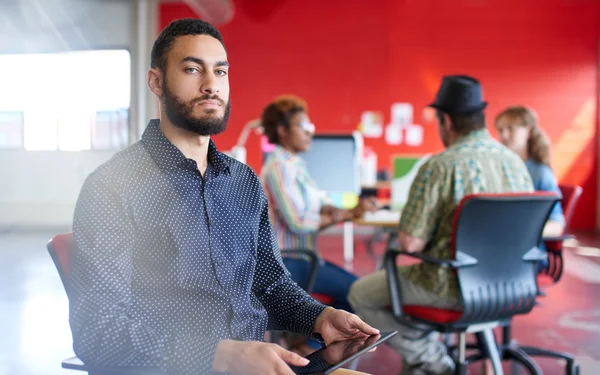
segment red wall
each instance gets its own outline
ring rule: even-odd
[[[561,182],[583,185],[584,192],[572,223],[576,228],[594,228],[596,212],[596,110],[598,99],[598,44],[600,33],[600,0],[393,0],[363,1],[355,0],[236,0],[236,16],[231,23],[220,27],[229,53],[232,109],[232,117],[228,131],[214,139],[222,150],[229,149],[235,142],[243,125],[257,116],[268,101],[281,93],[294,93],[308,100],[310,115],[319,132],[349,132],[355,129],[364,110],[382,111],[385,116],[385,125],[389,122],[390,105],[395,102],[411,102],[415,109],[415,122],[422,123],[421,109],[432,100],[443,74],[465,73],[479,78],[484,86],[484,93],[489,103],[488,116],[490,128],[494,117],[503,107],[512,104],[526,104],[535,108],[554,145],[553,165]],[[389,146],[381,139],[368,139],[365,143],[378,151],[379,167],[388,167],[391,155],[398,153],[424,153],[442,150],[435,125],[425,124],[425,141],[421,147]],[[184,4],[168,3],[160,6],[160,29],[176,18],[195,16]],[[247,142],[249,164],[258,171],[262,160],[257,137],[251,137]]]

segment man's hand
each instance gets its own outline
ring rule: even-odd
[[[223,340],[218,344],[213,365],[213,372],[226,373],[233,375],[294,375],[288,364],[296,366],[305,366],[310,362],[306,359],[275,344],[266,343],[253,341],[247,342],[228,340]]]
[[[404,250],[410,253],[420,252],[424,250],[426,245],[426,241],[420,238],[412,236],[406,232],[400,231],[398,239],[398,244],[399,242],[400,249]]]
[[[331,307],[327,307],[317,318],[313,331],[320,334],[324,339],[326,344],[339,341],[379,334],[379,330],[372,327],[360,319],[357,315],[349,313],[343,310],[335,309]]]

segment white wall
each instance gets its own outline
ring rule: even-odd
[[[1,150],[0,158],[0,228],[57,227],[71,226],[74,208],[80,189],[87,175],[108,159],[116,152],[107,151],[54,152],[50,151],[11,151]]]

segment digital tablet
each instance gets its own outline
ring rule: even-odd
[[[333,343],[314,352],[306,357],[311,362],[307,365],[302,367],[298,366],[290,366],[294,373],[300,375],[306,375],[329,374],[344,365],[389,339],[397,333],[397,330],[392,332],[382,332],[378,335],[369,336],[364,338],[342,341]]]

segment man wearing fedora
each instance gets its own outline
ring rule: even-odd
[[[436,109],[439,135],[446,149],[428,159],[420,169],[411,186],[408,201],[403,210],[399,227],[399,247],[409,252],[423,252],[432,257],[447,259],[451,257],[450,250],[453,216],[456,207],[462,198],[468,194],[485,193],[526,192],[533,191],[533,185],[525,164],[516,154],[493,139],[486,129],[484,110],[486,106],[479,81],[467,75],[444,76],[434,102],[429,106]],[[357,280],[350,289],[349,302],[362,319],[381,330],[397,329],[400,333],[387,342],[403,356],[403,374],[453,374],[455,365],[442,342],[438,342],[438,333],[426,334],[421,330],[402,325],[396,321],[388,307],[390,303],[385,271],[380,271]],[[400,267],[401,292],[404,304],[455,310],[463,309],[457,297],[458,286],[456,278],[449,270],[424,262],[420,264]]]

